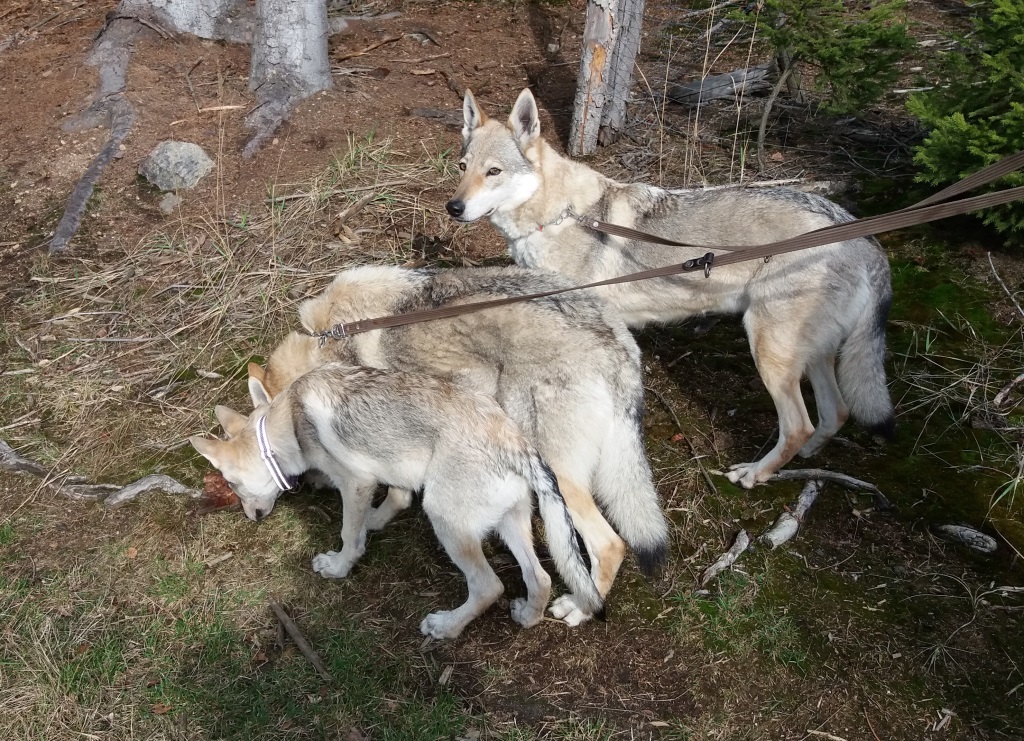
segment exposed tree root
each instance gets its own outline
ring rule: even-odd
[[[806,484],[793,507],[781,513],[772,526],[759,536],[755,541],[775,549],[795,537],[805,516],[818,497],[823,486],[823,482],[816,478]],[[754,543],[745,530],[740,530],[730,548],[713,563],[703,571],[698,582],[698,588],[703,589],[720,573],[733,565],[744,551],[752,547]]]
[[[151,474],[122,487],[114,484],[89,484],[84,477],[71,475],[52,478],[50,469],[19,454],[6,441],[0,440],[0,469],[20,473],[27,473],[43,479],[46,486],[62,496],[77,501],[102,501],[106,507],[116,508],[146,492],[153,490],[159,490],[174,494],[183,494],[193,497],[199,497],[201,492],[186,486],[169,476],[161,474]]]
[[[66,250],[78,229],[95,186],[106,167],[116,156],[135,119],[135,111],[129,100],[123,94],[126,72],[140,26],[132,19],[120,16],[107,23],[97,38],[87,63],[98,68],[100,81],[99,89],[93,102],[86,110],[64,125],[65,131],[80,131],[100,126],[107,126],[110,132],[107,142],[89,166],[71,193],[63,215],[49,244],[49,254],[60,254]]]

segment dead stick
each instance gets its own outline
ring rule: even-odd
[[[340,213],[336,220],[335,230],[340,230],[342,226],[372,200],[377,196],[376,192],[371,191]]]
[[[881,741],[878,735],[875,731],[865,708],[864,707],[863,713],[866,720],[869,728],[872,735],[876,741]]]
[[[331,677],[319,656],[306,640],[294,622],[277,601],[272,600],[268,603],[300,651],[325,681],[331,681]]]
[[[1016,386],[1024,381],[1024,372],[1011,381],[998,392],[993,401],[993,406],[998,409],[1000,407],[1005,403],[1011,392]]]
[[[200,111],[200,107],[190,78],[191,73],[204,61],[203,58],[199,58],[185,74],[185,80],[197,111]]]
[[[359,51],[341,55],[333,61],[338,62],[365,55],[374,50],[386,44],[395,42],[400,40],[404,37],[400,35],[386,38]]]
[[[991,252],[987,253],[989,263],[994,276],[1000,285],[1006,293],[1022,317],[1024,317],[1024,311],[1004,282],[997,271],[992,260]]]

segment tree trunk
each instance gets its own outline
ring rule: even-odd
[[[616,142],[625,127],[626,119],[626,105],[630,95],[634,63],[640,47],[644,0],[619,0],[616,15],[618,30],[608,71],[609,78],[606,96],[607,101],[603,111],[598,137],[599,142],[603,147]]]
[[[607,75],[614,48],[616,33],[616,16],[618,0],[588,0],[581,60],[574,103],[574,112],[570,130],[569,153],[574,156],[588,155],[596,150],[603,109],[606,103]]]
[[[234,43],[249,43],[252,38],[255,17],[252,8],[243,0],[122,0],[117,14],[146,19],[176,33],[186,33],[206,39],[223,40]]]
[[[313,93],[333,88],[328,53],[328,26],[325,0],[256,0],[257,18],[250,65],[249,88],[258,94],[260,105],[247,116],[247,124],[256,131],[242,152],[249,157],[276,129],[296,104]]]
[[[644,0],[588,0],[583,47],[568,149],[573,156],[592,154],[599,144],[609,144],[616,140],[625,126],[626,104],[629,97],[633,66],[640,44],[640,33]]]

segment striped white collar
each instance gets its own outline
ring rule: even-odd
[[[287,477],[283,473],[273,454],[266,430],[266,416],[262,415],[258,419],[256,429],[257,442],[260,456],[271,476],[276,486],[282,490],[291,489],[297,482],[297,477]]]

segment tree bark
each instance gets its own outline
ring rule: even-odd
[[[616,15],[618,8],[618,0],[588,0],[581,60],[574,103],[574,112],[570,130],[569,153],[574,156],[581,156],[593,153],[596,149],[608,88],[607,82],[610,63],[613,55],[616,36]]]
[[[247,124],[254,129],[254,134],[243,150],[243,156],[251,156],[274,131],[297,104],[310,95],[333,87],[328,52],[328,26],[325,0],[256,0],[257,21],[253,40],[249,79],[249,88],[257,93],[260,103],[247,117]]]
[[[603,111],[598,137],[598,143],[605,147],[615,142],[625,128],[626,118],[626,105],[630,96],[633,68],[640,46],[644,0],[618,0],[616,15],[618,30],[608,71],[608,78],[607,102]]]

